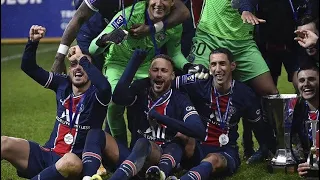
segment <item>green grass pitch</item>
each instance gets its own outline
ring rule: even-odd
[[[2,45],[1,48],[1,118],[1,135],[12,136],[31,140],[39,143],[44,144],[49,137],[51,131],[55,120],[56,104],[55,106],[54,95],[55,95],[52,91],[44,89],[30,78],[20,69],[21,55],[25,45]],[[237,173],[233,176],[226,179],[231,180],[254,180],[258,179],[265,180],[290,180],[299,179],[298,174],[286,174],[283,172],[269,174],[266,169],[266,163],[262,163],[250,166],[248,166],[243,161]],[[40,44],[38,51],[42,51],[37,56],[37,61],[40,66],[47,70],[50,70],[58,44]],[[15,168],[6,161],[1,161],[1,179],[6,180],[16,180],[21,179],[16,174]],[[279,83],[278,87],[281,93],[295,93],[291,83],[287,83],[287,74],[283,68],[283,73],[279,79]],[[243,151],[239,138],[238,142],[239,144],[241,156],[242,157]],[[239,132],[242,137],[242,127],[240,122]]]

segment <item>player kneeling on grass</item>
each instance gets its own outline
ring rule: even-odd
[[[79,177],[82,170],[82,165],[81,158],[86,136],[89,130],[94,128],[101,129],[106,114],[107,106],[111,97],[111,87],[108,81],[96,67],[92,65],[87,56],[83,55],[79,47],[72,47],[69,51],[69,56],[70,64],[69,75],[62,75],[49,72],[39,67],[36,63],[36,51],[40,40],[44,35],[46,30],[43,26],[34,25],[30,28],[29,39],[22,58],[21,69],[29,76],[46,88],[53,90],[56,94],[57,108],[56,121],[52,132],[50,138],[44,146],[42,146],[34,142],[23,139],[4,136],[1,136],[1,158],[10,162],[17,170],[20,177],[35,179],[56,180]]]
[[[147,175],[147,179],[164,179],[170,172],[180,161],[183,151],[178,139],[174,139],[177,132],[202,140],[205,134],[204,127],[197,112],[186,95],[170,88],[171,82],[174,78],[173,65],[171,58],[165,55],[159,55],[153,58],[149,71],[149,77],[135,81],[131,84],[135,73],[145,58],[145,52],[137,49],[129,62],[115,89],[112,99],[117,104],[128,106],[128,125],[132,138],[130,147],[132,147],[131,153],[126,149],[122,149],[123,145],[119,146],[113,138],[107,134],[106,138],[103,131],[91,133],[99,136],[88,136],[87,141],[98,138],[106,140],[103,145],[97,148],[91,143],[87,150],[100,156],[102,150],[114,160],[113,162],[122,163],[115,172],[111,178],[112,180],[116,179],[123,180],[135,176],[144,167],[148,167],[152,165],[159,165],[161,171],[152,175]],[[93,161],[84,162],[84,174],[87,168],[93,167]],[[99,161],[95,166],[91,173],[95,173],[99,165]]]
[[[193,75],[187,74],[177,78],[173,85],[177,88],[188,93],[199,114],[206,125],[206,137],[204,141],[197,144],[193,150],[193,156],[188,159],[183,159],[181,165],[184,167],[194,167],[181,178],[181,180],[204,180],[219,176],[228,176],[233,174],[238,169],[240,162],[237,140],[239,136],[237,131],[240,118],[246,117],[245,119],[252,123],[260,146],[265,146],[265,139],[263,136],[263,123],[260,113],[259,105],[260,101],[255,95],[251,88],[240,82],[232,79],[232,72],[236,66],[232,54],[228,49],[223,48],[219,48],[212,51],[209,57],[210,75],[207,80],[199,80]]]

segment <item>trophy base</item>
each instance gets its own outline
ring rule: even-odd
[[[297,164],[293,164],[279,165],[276,164],[271,161],[267,164],[267,169],[269,173],[284,172],[284,173],[289,174],[296,173],[297,171]]]
[[[304,177],[309,180],[315,180],[315,179],[319,180],[319,169],[309,169],[307,173]]]

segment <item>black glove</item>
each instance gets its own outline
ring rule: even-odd
[[[184,65],[183,69],[185,73],[191,74],[195,74],[195,77],[199,79],[207,79],[209,76],[209,71],[206,67],[201,64],[194,64],[188,63]]]
[[[128,32],[124,30],[120,29],[115,29],[115,30],[108,34],[105,34],[100,37],[96,42],[96,45],[100,47],[105,47],[110,43],[120,44],[122,41],[126,39]]]

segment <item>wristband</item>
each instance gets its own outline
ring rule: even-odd
[[[161,21],[156,23],[155,22],[154,26],[156,33],[157,33],[163,29],[164,25],[165,24]]]
[[[64,55],[67,55],[69,48],[70,47],[63,44],[60,44],[57,52]]]

